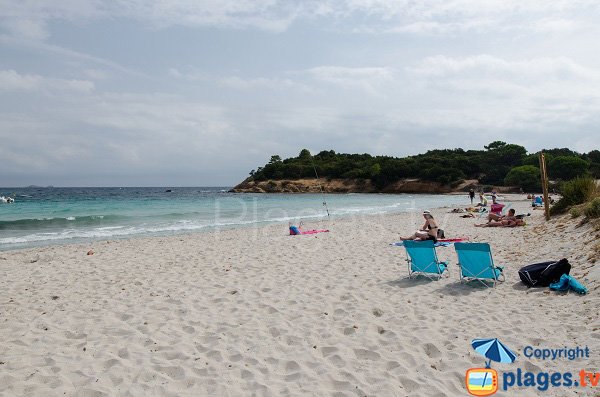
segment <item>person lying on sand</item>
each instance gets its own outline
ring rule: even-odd
[[[416,240],[414,241],[430,240],[437,241],[437,237],[439,228],[434,218],[429,211],[425,210],[423,213],[423,217],[425,218],[425,222],[421,229],[415,232],[412,236],[408,237],[400,237],[401,240]]]
[[[508,214],[504,216],[497,212],[490,212],[487,217],[488,222],[495,221],[499,221],[505,218],[515,218],[515,209],[509,209]]]
[[[475,227],[509,227],[522,226],[525,224],[524,220],[516,217],[514,209],[510,209],[508,215],[504,216],[500,216],[493,214],[488,215],[488,222],[484,224],[476,224]]]
[[[466,210],[464,211],[471,212],[477,212],[477,213],[481,212],[485,212],[487,211],[486,208],[482,207],[468,207],[464,209]]]

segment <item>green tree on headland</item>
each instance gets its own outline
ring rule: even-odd
[[[539,168],[531,165],[524,165],[512,168],[504,179],[504,184],[508,186],[520,186],[524,191],[535,192],[541,190],[541,181]]]
[[[567,180],[573,179],[579,176],[583,176],[588,172],[589,166],[589,162],[578,157],[570,156],[558,156],[551,160],[548,165],[548,169],[549,177],[554,179]]]
[[[525,190],[532,191],[539,189],[539,153],[528,154],[523,146],[495,140],[481,150],[450,149],[432,150],[422,154],[400,158],[388,156],[372,156],[368,154],[355,154],[337,153],[332,150],[324,150],[313,156],[308,149],[302,149],[298,156],[284,159],[277,155],[272,155],[268,163],[251,174],[250,179],[257,181],[289,179],[315,178],[315,169],[320,177],[330,178],[371,180],[376,188],[382,189],[402,179],[416,179],[435,182],[445,185],[454,185],[465,179],[473,179],[482,184],[519,186]],[[580,154],[565,148],[544,150],[551,178],[566,180],[588,173],[600,173],[600,152],[596,150],[586,154]]]

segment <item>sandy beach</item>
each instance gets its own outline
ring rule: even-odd
[[[545,223],[542,211],[533,211],[523,196],[508,196],[517,213],[532,212],[524,228],[474,228],[477,219],[464,219],[445,208],[431,210],[448,237],[468,236],[474,242],[490,242],[496,264],[505,266],[506,282],[489,289],[459,283],[454,247],[438,247],[439,258],[450,261],[449,276],[437,281],[408,278],[405,249],[388,245],[423,224],[420,214],[373,216],[307,223],[308,228],[329,228],[331,232],[308,236],[287,236],[287,224],[168,237],[142,238],[0,252],[0,396],[466,396],[465,371],[472,367],[483,367],[486,361],[469,345],[474,338],[498,338],[518,354],[516,363],[492,365],[500,372],[507,370],[558,372],[600,371],[600,320],[598,316],[600,271],[590,259],[596,237],[590,224],[576,229],[577,220],[564,216]],[[573,265],[571,274],[589,288],[588,296],[553,293],[548,288],[528,289],[521,284],[516,271],[525,264],[564,258]],[[524,358],[523,349],[528,345],[547,348],[589,346],[590,358],[573,360]],[[533,387],[513,387],[496,395],[547,396],[600,395],[599,388],[550,387],[543,392]]]

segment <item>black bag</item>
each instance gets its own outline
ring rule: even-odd
[[[569,274],[571,267],[567,259],[560,259],[562,260],[539,263],[528,265],[520,269],[518,273],[521,281],[529,287],[547,287],[552,283],[558,281],[563,274]]]

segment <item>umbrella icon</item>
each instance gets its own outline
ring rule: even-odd
[[[513,363],[516,359],[516,355],[506,346],[500,342],[496,337],[492,339],[474,339],[472,342],[472,347],[480,354],[487,358],[486,368],[490,368],[491,360],[502,363]],[[488,372],[486,371],[482,381],[482,385],[483,387],[486,383]]]
[[[516,359],[516,355],[506,346],[496,338],[491,339],[474,339],[472,342],[472,347],[480,354],[487,358],[486,368],[490,368],[491,360],[502,363],[513,363]]]

